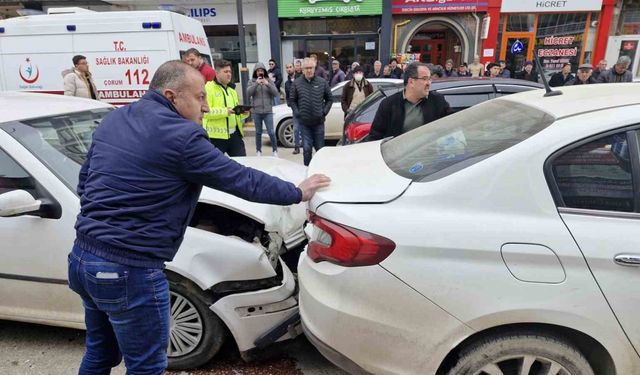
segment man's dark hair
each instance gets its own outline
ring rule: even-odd
[[[187,50],[186,50],[184,54],[184,56],[193,55],[197,57],[201,57],[201,53],[195,48],[191,48]]]
[[[229,61],[224,59],[220,59],[215,61],[215,68],[216,70],[220,70],[227,67],[229,67],[233,64]]]
[[[392,58],[389,62],[390,63],[396,61],[394,62],[398,63],[398,60],[396,58]]]
[[[363,68],[360,66],[356,66],[352,71],[353,74],[360,72],[363,72]]]
[[[153,76],[148,90],[153,90],[161,92],[165,89],[180,90],[185,81],[187,74],[191,71],[197,72],[193,67],[179,60],[172,60],[164,63],[157,69]]]
[[[276,64],[277,66],[277,62],[272,58],[267,62],[273,62],[275,66]]]
[[[409,64],[406,69],[403,76],[404,81],[404,85],[406,86],[409,78],[418,78],[418,68],[420,67],[424,67],[430,70],[428,65],[424,63],[418,62],[414,62],[410,64]]]
[[[86,57],[82,55],[75,55],[72,59],[74,66],[77,66],[81,60],[86,60]]]
[[[570,66],[573,64],[569,63],[564,63],[562,67],[564,68],[566,66]]]

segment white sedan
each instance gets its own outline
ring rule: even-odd
[[[542,89],[492,100],[426,125],[394,139],[340,148],[325,148],[313,157],[308,174],[323,172],[333,178],[331,187],[315,195],[310,205],[309,245],[299,264],[300,312],[305,333],[325,357],[354,374],[543,375],[631,375],[640,373],[640,294],[637,289],[640,284],[640,87],[631,84],[562,87],[563,95],[545,97]]]
[[[80,207],[76,191],[79,171],[95,129],[112,107],[102,102],[63,96],[28,93],[0,93],[0,184],[0,319],[12,320],[84,329],[84,317],[81,299],[67,287],[67,257],[75,237],[74,224]],[[214,356],[229,332],[243,355],[258,346],[295,336],[295,330],[287,330],[286,320],[297,315],[296,283],[291,271],[278,255],[304,242],[303,224],[306,218],[304,204],[284,207],[252,203],[206,187],[202,192],[194,217],[174,261],[166,264],[166,274],[170,283],[172,320],[168,352],[170,368],[183,369],[202,365]],[[305,168],[282,159],[238,158],[237,161],[297,183],[304,178]]]
[[[332,140],[338,140],[343,136],[344,115],[341,104],[342,92],[348,80],[339,83],[331,89],[333,99],[333,103],[330,111],[325,120],[325,139]],[[281,104],[273,107],[273,119],[274,129],[278,141],[282,146],[290,148],[294,146],[293,141],[293,132],[292,109],[286,104]],[[403,81],[399,79],[386,79],[376,78],[374,79],[366,79],[374,86],[374,91],[381,87],[390,86],[394,86],[402,83]],[[263,138],[268,139],[268,135],[265,128],[263,131]]]

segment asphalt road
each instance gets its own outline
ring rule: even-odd
[[[0,375],[65,375],[76,374],[84,351],[84,331],[14,322],[0,320]],[[239,357],[236,349],[230,339],[216,357],[201,369],[190,371],[167,372],[172,375],[250,375],[273,374],[282,375],[293,374],[316,375],[344,375],[346,374],[324,359],[303,336],[264,353],[264,359],[245,364]],[[122,364],[111,372],[115,375],[125,375],[125,369]]]

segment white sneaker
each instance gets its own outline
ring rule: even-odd
[[[256,156],[261,156],[261,151],[256,151]]]
[[[273,157],[278,158],[278,154],[277,151],[274,151],[273,153]]]

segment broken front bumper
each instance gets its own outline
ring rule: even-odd
[[[283,273],[282,284],[268,289],[243,293],[234,294],[223,297],[210,306],[210,309],[220,317],[229,329],[237,344],[241,353],[255,348],[257,339],[261,347],[269,343],[293,338],[299,334],[300,330],[292,326],[289,320],[298,313],[297,289],[295,278],[285,263],[279,260]],[[277,332],[283,332],[281,336],[275,337]]]

